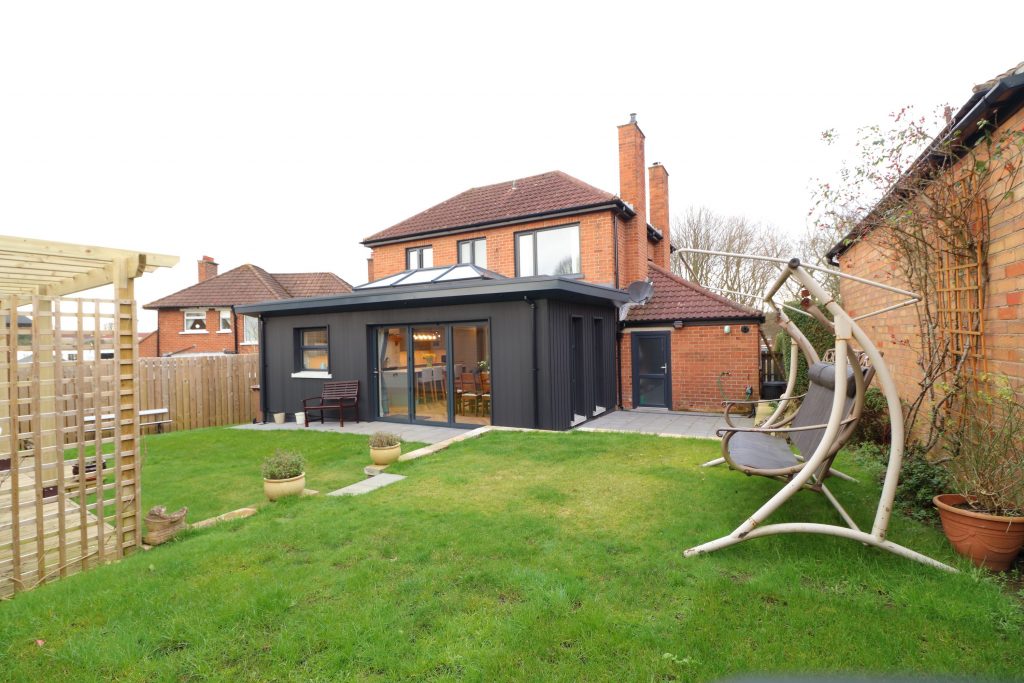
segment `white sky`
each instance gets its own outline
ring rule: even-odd
[[[848,148],[827,149],[819,132],[834,127],[851,137],[857,126],[878,122],[903,105],[963,104],[973,86],[1024,60],[1024,46],[1010,27],[1019,22],[1017,2],[989,2],[982,16],[958,2],[741,3],[623,2],[462,3],[200,2],[133,2],[8,2],[0,6],[0,233],[180,255],[180,266],[138,280],[138,300],[147,302],[196,282],[196,260],[206,253],[218,259],[222,272],[250,261],[272,272],[330,270],[356,285],[366,280],[364,238],[467,188],[558,169],[612,192],[618,192],[616,128],[634,111],[647,137],[647,162],[660,161],[669,169],[673,214],[693,203],[802,231],[810,201],[810,178],[834,172]],[[143,312],[139,330],[155,328],[155,314]],[[996,31],[979,35],[978,22]]]

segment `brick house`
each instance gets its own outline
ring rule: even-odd
[[[471,189],[366,238],[362,243],[373,250],[367,266],[370,281],[380,281],[408,270],[468,263],[511,279],[558,275],[621,290],[638,280],[653,284],[653,293],[645,305],[631,305],[625,318],[619,322],[617,342],[620,405],[625,408],[640,407],[720,411],[722,398],[743,398],[749,386],[755,399],[759,389],[759,327],[764,321],[761,313],[712,293],[671,273],[668,171],[658,162],[645,169],[645,137],[634,118],[618,128],[620,190],[617,196],[558,171]]]
[[[1019,384],[1024,384],[1024,219],[1024,184],[1013,188],[1000,188],[999,192],[1012,191],[1012,201],[999,202],[997,196],[989,198],[992,205],[1000,208],[989,217],[990,247],[982,269],[988,276],[987,296],[981,315],[983,330],[984,366],[988,371],[1004,374]],[[973,94],[955,115],[940,137],[956,132],[966,146],[977,138],[979,122],[985,121],[995,126],[992,136],[998,139],[1005,131],[1024,131],[1024,67],[1023,63],[994,79],[975,87]],[[907,400],[917,396],[922,373],[916,362],[920,340],[916,311],[908,306],[863,320],[860,324],[885,355],[901,396]],[[884,235],[863,223],[827,252],[827,256],[846,273],[907,288],[884,245]],[[897,300],[878,289],[844,279],[840,287],[845,309],[854,316],[892,304]]]
[[[259,352],[258,319],[235,312],[236,306],[263,301],[323,296],[351,292],[351,286],[335,274],[326,272],[272,274],[255,265],[246,264],[218,275],[218,264],[210,256],[204,256],[198,263],[198,283],[145,305],[145,309],[158,311],[158,328],[139,341],[139,357],[146,357]]]

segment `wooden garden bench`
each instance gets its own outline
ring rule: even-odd
[[[302,401],[306,427],[313,421],[310,413],[317,413],[319,421],[324,424],[325,410],[338,410],[340,426],[344,427],[344,410],[349,407],[355,410],[355,422],[359,422],[358,404],[359,380],[344,380],[346,381],[324,382],[320,396],[307,398]]]

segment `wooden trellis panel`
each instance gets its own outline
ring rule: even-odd
[[[949,350],[948,368],[952,370],[962,362],[962,375],[971,384],[975,384],[987,371],[984,328],[985,290],[983,278],[984,259],[980,243],[973,251],[941,252],[938,276],[939,286],[937,290],[939,331]]]
[[[133,300],[86,300],[12,294],[0,297],[0,583],[0,596],[29,589],[43,582],[116,558],[140,542],[137,400],[134,385],[135,324]],[[109,429],[103,429],[101,416],[113,414]],[[100,473],[88,473],[102,461],[107,465]]]

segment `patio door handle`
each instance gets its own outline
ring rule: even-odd
[[[667,363],[663,365],[662,364],[661,369],[664,371],[668,370],[667,369]]]

